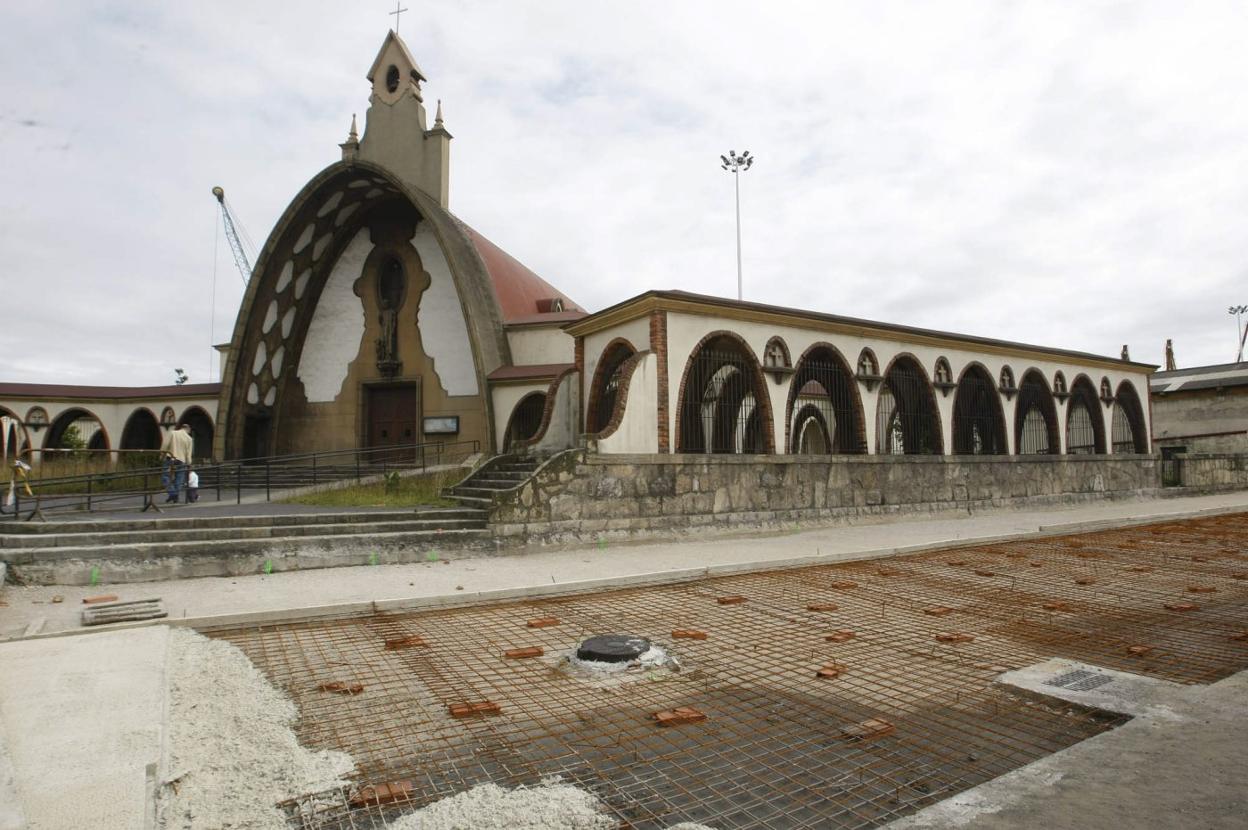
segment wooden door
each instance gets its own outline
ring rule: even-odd
[[[372,448],[414,444],[420,442],[421,400],[419,384],[368,387],[367,408],[368,425],[367,436],[367,447]],[[387,455],[387,460],[396,460],[403,454],[399,453],[392,459]],[[379,454],[374,460],[382,460]]]

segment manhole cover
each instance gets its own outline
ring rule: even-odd
[[[591,637],[581,643],[576,654],[577,658],[583,661],[614,663],[627,662],[636,660],[651,648],[650,640],[639,636],[626,634],[610,634]]]
[[[1045,685],[1063,688],[1073,691],[1087,691],[1114,682],[1112,677],[1085,670],[1074,670],[1057,676],[1045,682]]]

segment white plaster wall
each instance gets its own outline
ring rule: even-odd
[[[508,424],[515,407],[524,397],[534,392],[546,392],[549,386],[549,380],[521,383],[495,384],[490,387],[494,415],[495,433],[495,445],[499,453],[505,449],[503,442]]]
[[[373,247],[367,229],[361,228],[346,247],[334,265],[314,312],[300,358],[297,375],[303,384],[307,400],[312,403],[331,402],[337,398],[347,377],[350,364],[359,353],[365,330],[365,313],[362,301],[353,291],[353,285],[361,275],[364,263]]]
[[[650,348],[649,333],[649,314],[586,336],[584,340],[584,364],[582,396],[582,412],[587,412],[590,389],[596,370],[606,346],[614,339],[621,338],[629,340],[638,352],[644,351]]]
[[[559,382],[554,394],[554,401],[546,431],[534,448],[540,452],[555,452],[574,447],[580,432],[579,427],[578,406],[580,383],[576,372],[568,372]]]
[[[618,428],[613,434],[598,442],[598,452],[604,454],[652,454],[658,452],[657,383],[658,364],[656,355],[648,354],[635,367],[629,383],[627,400],[623,418]]]
[[[49,425],[53,423],[67,410],[82,409],[94,415],[106,432],[109,448],[113,450],[119,449],[125,424],[136,410],[147,408],[159,420],[162,410],[167,406],[172,407],[179,418],[190,407],[198,406],[206,412],[215,425],[217,420],[218,397],[175,398],[151,398],[50,400],[33,397],[0,398],[0,406],[13,412],[23,423],[30,408],[40,406],[47,410]],[[27,430],[33,450],[41,449],[49,430],[45,428],[38,432]]]
[[[511,328],[506,331],[512,358],[512,364],[518,366],[569,363],[574,362],[575,341],[571,336],[557,327],[542,327]]]
[[[779,335],[785,342],[795,365],[807,348],[822,341],[831,344],[839,350],[853,372],[858,356],[864,346],[873,349],[883,375],[893,358],[906,352],[916,358],[931,381],[937,358],[943,355],[950,363],[953,378],[956,382],[965,367],[973,362],[981,363],[996,382],[1003,366],[1010,365],[1017,383],[1028,369],[1037,368],[1051,386],[1057,370],[1064,372],[1068,391],[1079,374],[1086,374],[1098,391],[1101,377],[1108,377],[1115,391],[1122,380],[1130,380],[1140,398],[1146,436],[1151,429],[1148,395],[1148,371],[1131,367],[1107,368],[1049,356],[1026,357],[979,351],[969,344],[961,349],[906,341],[903,337],[870,337],[672,312],[668,316],[669,429],[674,453],[677,445],[677,414],[681,382],[690,353],[702,338],[713,331],[728,330],[743,337],[759,360],[770,337]],[[778,384],[764,374],[772,408],[776,451],[784,452],[785,416],[790,379]],[[868,452],[876,453],[875,421],[880,385],[870,392],[859,382],[856,386],[862,401]],[[952,450],[952,414],[955,392],[945,396],[934,389],[946,454]],[[1008,401],[1001,395],[1009,447],[1013,454],[1015,406],[1019,396],[1015,395]],[[1055,401],[1059,426],[1059,442],[1064,453],[1066,402]],[[1108,448],[1111,441],[1111,410],[1098,402]]]
[[[424,352],[431,360],[439,382],[446,394],[452,396],[476,395],[479,390],[472,348],[468,333],[464,312],[446,258],[428,222],[421,221],[411,241],[432,282],[421,298],[417,321]]]

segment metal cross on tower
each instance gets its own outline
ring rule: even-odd
[[[396,2],[396,10],[387,14],[396,16],[395,25],[395,33],[398,34],[400,17],[402,13],[409,10],[406,8],[401,8],[401,2]]]

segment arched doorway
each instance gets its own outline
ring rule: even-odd
[[[867,452],[862,406],[852,372],[841,354],[829,344],[817,344],[807,350],[799,359],[790,383],[787,410],[790,414],[788,429],[789,439],[789,452],[805,454],[858,454]]]
[[[214,436],[214,424],[207,412],[198,406],[193,406],[185,410],[178,423],[185,423],[190,427],[193,440],[193,457],[197,460],[211,460]]]
[[[76,407],[65,410],[49,425],[42,447],[47,450],[80,450],[85,449],[95,451],[109,450],[110,445],[107,433],[98,417],[88,410]]]
[[[678,414],[677,453],[767,453],[773,451],[769,403],[759,364],[749,347],[734,334],[718,332],[706,337],[694,350],[687,363],[682,380]]]
[[[894,359],[885,375],[879,392],[876,427],[876,445],[878,454],[941,454],[943,450],[940,420],[932,387],[920,364],[911,355],[903,355]]]
[[[154,414],[146,408],[138,408],[131,414],[124,425],[119,449],[124,450],[160,450],[163,438],[163,434],[158,421]]]
[[[1067,407],[1066,428],[1066,445],[1068,454],[1105,454],[1104,424],[1099,408],[1100,404],[1095,386],[1086,375],[1079,375],[1072,385]]]
[[[952,438],[954,455],[995,455],[1008,453],[1003,413],[999,394],[987,369],[975,362],[964,369],[956,387],[953,410]]]
[[[1113,407],[1112,429],[1112,450],[1114,454],[1148,453],[1148,443],[1145,429],[1143,410],[1137,393],[1133,385],[1126,380],[1119,384]]]
[[[1023,376],[1018,389],[1018,400],[1015,412],[1015,441],[1016,451],[1019,455],[1042,454],[1055,454],[1060,451],[1058,425],[1055,402],[1043,375],[1035,369],[1030,369]]]
[[[636,354],[636,350],[628,341],[621,338],[613,341],[605,348],[595,370],[593,380],[591,384],[586,415],[586,431],[590,433],[599,433],[608,426],[616,405],[618,389],[622,376],[622,369],[626,361]]]
[[[547,398],[546,394],[541,392],[533,392],[523,397],[516,405],[511,413],[505,433],[503,444],[505,451],[511,451],[513,442],[527,440],[534,437],[541,425]]]

